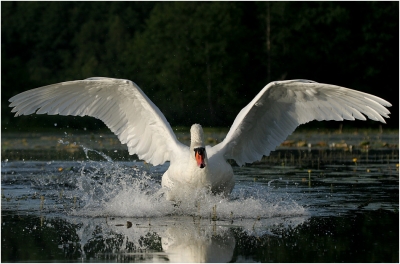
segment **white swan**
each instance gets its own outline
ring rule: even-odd
[[[34,89],[21,93],[9,99],[12,112],[16,112],[15,116],[26,115],[34,113],[56,115],[91,116],[102,120],[118,137],[122,143],[127,145],[130,154],[137,154],[139,158],[156,166],[170,160],[170,166],[162,178],[162,186],[167,188],[167,200],[177,200],[179,195],[204,187],[215,193],[230,194],[234,185],[233,170],[226,160],[233,159],[239,166],[259,160],[272,151],[294,131],[297,126],[313,120],[366,120],[363,114],[374,120],[386,123],[382,117],[388,118],[390,113],[384,106],[391,106],[390,103],[376,96],[342,87],[305,80],[292,80],[272,82],[265,86],[251,102],[239,112],[225,139],[214,147],[204,146],[202,126],[196,124],[191,127],[191,143],[189,148],[178,141],[165,117],[136,84],[129,80],[96,77],[88,79],[64,82]]]

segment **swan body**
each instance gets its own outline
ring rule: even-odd
[[[392,104],[376,96],[342,87],[305,80],[291,80],[271,82],[262,89],[250,103],[239,112],[224,140],[213,147],[204,145],[203,131],[200,125],[194,124],[191,128],[191,145],[187,146],[178,141],[164,115],[160,111],[134,82],[128,80],[99,77],[94,77],[89,79],[63,82],[26,91],[9,99],[15,116],[33,114],[31,113],[56,115],[91,116],[102,120],[119,139],[123,144],[127,144],[129,155],[137,154],[139,158],[155,166],[170,161],[170,166],[162,178],[162,185],[165,189],[167,200],[179,200],[179,196],[185,193],[189,194],[194,190],[205,188],[213,192],[229,195],[234,186],[233,169],[226,161],[233,158],[239,166],[259,160],[280,145],[299,125],[315,120],[367,120],[364,115],[373,120],[385,123],[383,117],[388,118],[390,113],[387,109]]]

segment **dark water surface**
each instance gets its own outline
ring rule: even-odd
[[[399,177],[398,134],[356,135],[313,135],[295,134],[273,154],[256,164],[235,168],[236,186],[230,198],[226,199],[201,192],[192,194],[178,206],[164,200],[160,185],[161,177],[168,165],[154,167],[129,157],[113,136],[29,135],[2,135],[1,192],[2,217],[1,226],[1,262],[219,262],[399,262]],[[209,135],[211,139],[219,140],[217,135]]]

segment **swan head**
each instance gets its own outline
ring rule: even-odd
[[[205,168],[206,164],[205,159],[206,161],[206,152],[203,139],[204,138],[202,126],[198,124],[193,124],[190,130],[191,136],[191,143],[190,148],[192,155],[196,161],[199,168]]]

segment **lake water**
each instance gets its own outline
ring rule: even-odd
[[[154,167],[128,155],[126,148],[111,134],[61,134],[2,134],[1,191],[2,218],[1,225],[1,261],[6,262],[54,262],[286,262],[399,262],[399,167],[398,133],[359,133],[343,134],[333,133],[317,134],[295,133],[276,151],[258,163],[241,167],[234,166],[236,184],[231,196],[227,199],[202,192],[193,193],[178,205],[165,200],[160,184],[162,176],[169,164]],[[205,136],[211,145],[223,139],[224,133],[210,133]],[[188,141],[188,134],[177,134],[181,141]]]

